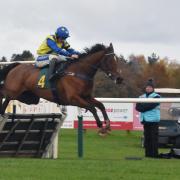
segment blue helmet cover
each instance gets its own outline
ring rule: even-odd
[[[69,32],[67,28],[63,26],[59,27],[56,31],[56,35],[58,39],[59,38],[65,39],[69,37]]]

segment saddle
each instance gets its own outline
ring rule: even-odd
[[[37,82],[37,87],[43,89],[47,89],[51,88],[51,82],[56,81],[56,80],[61,78],[66,74],[64,73],[65,69],[73,62],[66,61],[64,62],[56,62],[55,66],[53,70],[53,72],[54,73],[50,74],[49,69],[49,65],[46,66],[41,68],[39,74]],[[50,75],[52,76],[50,82],[49,79]]]

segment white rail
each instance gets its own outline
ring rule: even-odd
[[[13,63],[17,63],[16,62],[18,63],[25,64],[34,64],[36,62],[34,61],[15,61],[11,62],[0,62],[0,65],[8,65]]]
[[[180,98],[95,98],[98,100],[104,103],[137,103],[141,102],[146,103],[180,103]]]

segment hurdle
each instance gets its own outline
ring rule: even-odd
[[[56,159],[58,156],[58,134],[63,123],[67,115],[65,109],[63,109],[62,113],[56,114],[16,114],[14,113],[10,114],[6,114],[6,116],[0,120],[0,157],[22,157],[45,158],[49,158]]]

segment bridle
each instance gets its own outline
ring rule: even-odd
[[[113,52],[111,53],[106,53],[105,56],[114,55],[116,54]]]
[[[110,71],[106,72],[104,71],[108,77],[112,79],[113,77],[113,75]],[[115,57],[115,53],[113,52],[109,53],[106,53],[105,56],[107,56],[114,55],[114,59]]]
[[[90,65],[91,68],[95,70],[97,70],[98,69],[100,64],[101,64],[101,61],[95,65]],[[111,53],[106,53],[105,56],[115,55],[115,53],[113,52]]]

